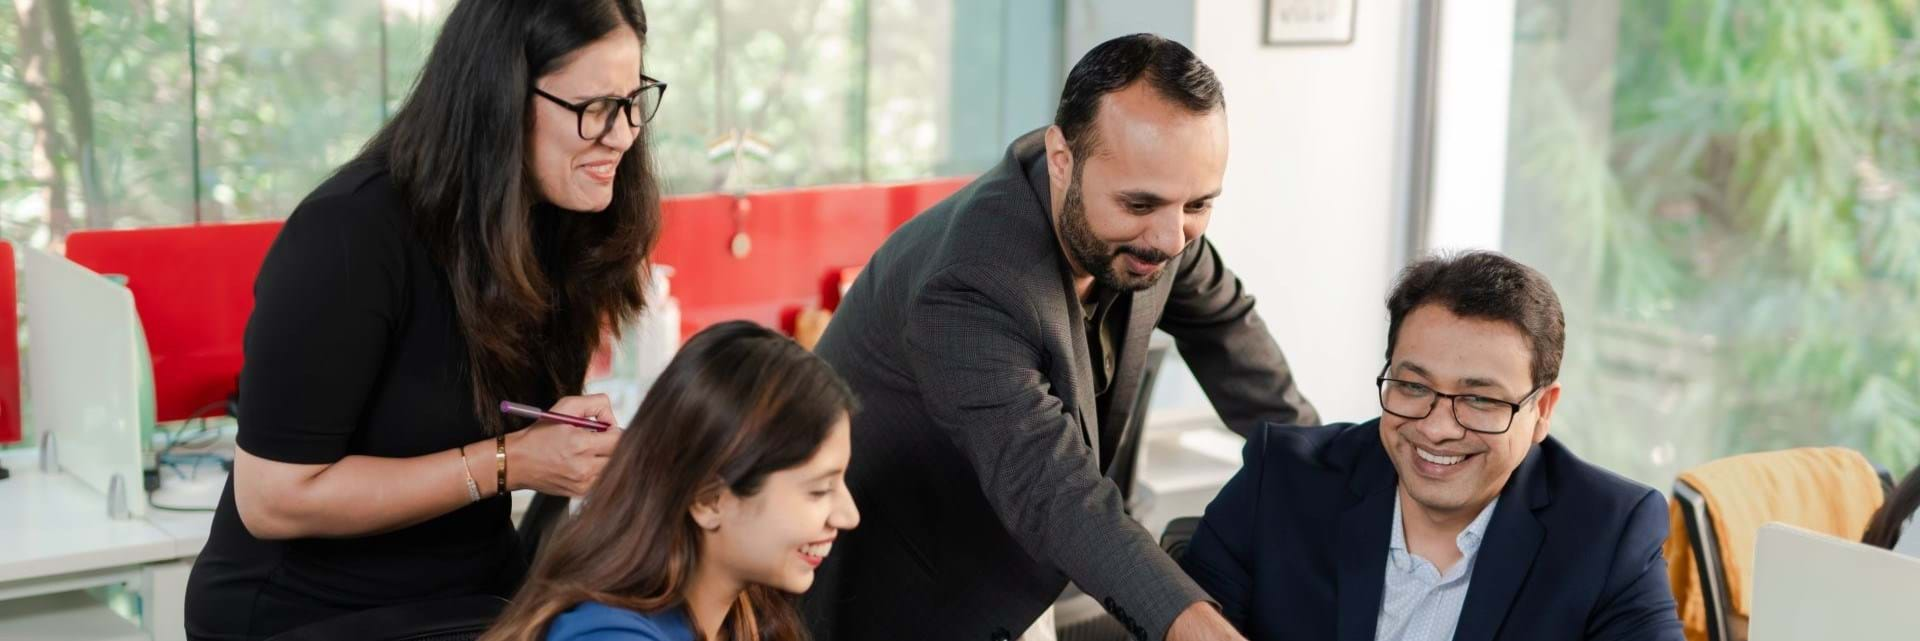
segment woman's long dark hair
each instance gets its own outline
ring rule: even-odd
[[[640,0],[462,0],[451,11],[409,98],[355,161],[387,167],[417,218],[417,229],[447,273],[467,350],[476,413],[490,434],[505,430],[505,423],[493,408],[502,400],[537,401],[580,392],[588,359],[606,328],[619,328],[642,311],[645,262],[660,227],[659,198],[644,127],[618,164],[610,205],[602,212],[570,214],[543,203],[528,163],[534,81],[564,65],[581,48],[620,29],[629,29],[644,42],[647,26]]]
[[[647,395],[577,515],[544,544],[526,582],[484,641],[531,641],[541,638],[556,615],[589,600],[648,614],[684,605],[689,581],[695,575],[702,532],[689,513],[696,499],[726,488],[741,497],[757,494],[768,474],[810,461],[842,415],[855,411],[854,399],[847,385],[823,361],[784,336],[745,321],[718,324],[693,336],[665,369]],[[750,586],[735,603],[722,627],[723,641],[794,641],[806,638],[792,597],[767,586]]]
[[[1904,523],[1920,506],[1920,466],[1915,466],[1894,489],[1877,513],[1870,520],[1862,541],[1867,544],[1889,549],[1903,536],[1920,536],[1920,532],[1902,532]]]

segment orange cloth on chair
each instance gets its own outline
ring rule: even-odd
[[[1750,616],[1750,588],[1757,531],[1762,524],[1777,521],[1856,541],[1863,533],[1870,518],[1885,499],[1875,468],[1859,453],[1844,447],[1794,449],[1737,456],[1709,462],[1682,473],[1678,478],[1695,488],[1705,499],[1724,567],[1732,613]],[[1670,500],[1671,534],[1665,547],[1671,583],[1688,639],[1695,641],[1706,639],[1703,595],[1679,502]]]

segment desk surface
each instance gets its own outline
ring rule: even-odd
[[[0,483],[0,583],[78,573],[195,556],[204,545],[211,522],[211,513],[178,513],[155,511],[147,517],[119,520],[108,517],[105,497],[70,476],[42,474],[37,468],[37,453],[29,449],[0,453],[0,461],[13,475]]]
[[[145,517],[118,521],[107,517],[105,497],[69,476],[41,474],[37,466],[37,452],[30,448],[0,452],[0,461],[14,476],[0,482],[0,584],[193,557],[204,547],[211,527],[212,512],[181,512],[151,509]],[[1210,431],[1220,439],[1238,440],[1218,428],[1216,419],[1210,423],[1170,426],[1150,431],[1139,481],[1164,498],[1149,525],[1162,527],[1168,518],[1198,514],[1223,482],[1238,469],[1236,445],[1224,448],[1196,448],[1196,440]],[[515,492],[516,516],[532,492]]]

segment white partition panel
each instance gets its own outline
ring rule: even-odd
[[[20,247],[24,255],[27,337],[27,390],[36,433],[53,433],[60,469],[101,493],[101,510],[107,510],[107,495],[112,477],[121,476],[130,515],[143,516],[147,505],[143,488],[138,393],[141,361],[136,331],[139,322],[130,290],[64,258],[32,248]]]

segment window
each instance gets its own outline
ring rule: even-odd
[[[1853,447],[1898,473],[1920,461],[1920,192],[1920,148],[1912,143],[1920,125],[1920,8],[1909,2],[1796,3],[1517,0],[1503,241],[1508,252],[1550,275],[1567,309],[1569,341],[1562,379],[1568,387],[1553,432],[1588,458],[1662,488],[1679,470],[1735,453],[1812,445]]]
[[[267,5],[239,0],[36,0],[14,3],[0,17],[0,198],[0,236],[39,247],[54,244],[71,230],[283,217],[339,164],[351,158],[406,96],[453,0],[305,0]],[[651,74],[673,85],[652,132],[658,168],[669,193],[749,190],[972,173],[985,169],[1014,136],[1047,123],[1059,73],[1031,74],[1057,65],[1058,11],[1027,8],[1008,0],[798,0],[770,4],[745,0],[653,0],[645,3],[652,33],[645,60]],[[1054,26],[1011,39],[1006,32],[1037,20]]]

